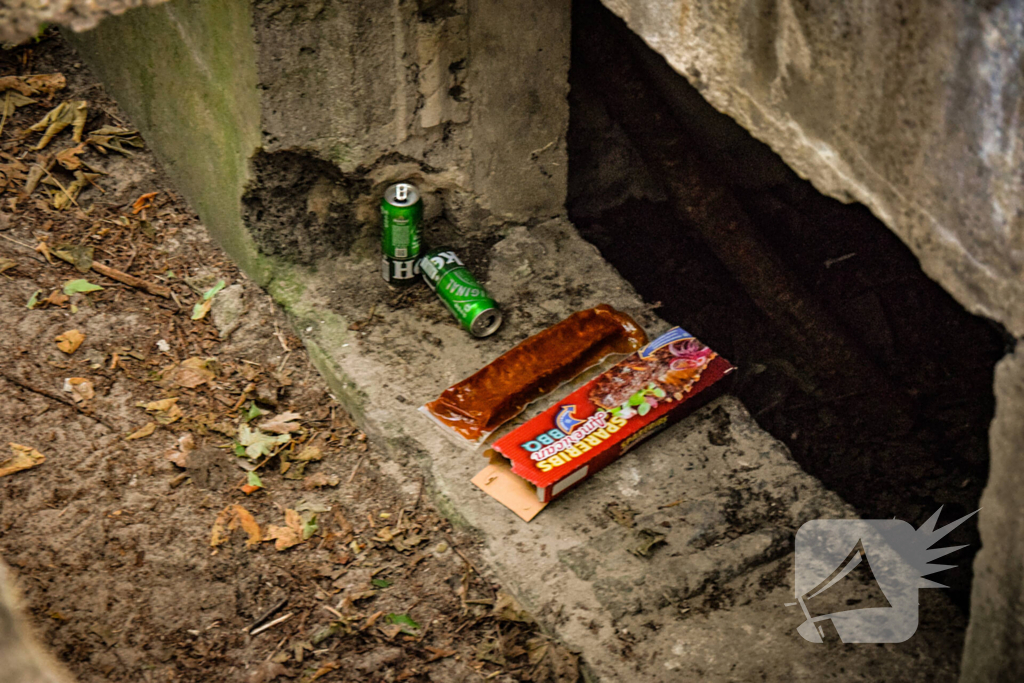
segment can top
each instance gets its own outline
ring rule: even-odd
[[[500,327],[503,317],[500,310],[495,307],[492,307],[480,312],[473,320],[470,326],[470,333],[474,336],[479,338],[486,337],[492,334]]]
[[[387,188],[384,195],[384,199],[387,203],[397,207],[406,207],[414,205],[420,198],[417,188],[411,183],[402,182],[391,185]]]

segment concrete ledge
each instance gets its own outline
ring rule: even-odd
[[[457,522],[479,531],[485,556],[499,577],[553,632],[580,651],[595,677],[615,682],[639,675],[643,681],[710,680],[791,680],[835,678],[845,671],[874,672],[872,680],[954,680],[965,621],[938,591],[926,592],[920,632],[908,644],[830,649],[804,642],[794,630],[804,617],[792,603],[792,543],[794,531],[808,518],[856,516],[850,508],[797,466],[784,446],[761,430],[735,398],[725,396],[629,454],[526,524],[469,483],[486,462],[480,455],[457,448],[416,408],[527,336],[577,310],[604,302],[630,312],[653,334],[667,327],[567,221],[553,220],[533,227],[513,226],[485,253],[487,289],[504,305],[506,324],[492,339],[474,340],[462,331],[425,285],[394,293],[378,278],[375,259],[339,259],[270,288],[287,307],[322,373],[365,430],[405,469],[422,468],[441,507]],[[664,535],[666,541],[644,559],[630,553],[646,529]],[[634,527],[617,525],[605,511],[611,503],[636,511]]]

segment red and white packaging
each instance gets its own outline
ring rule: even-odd
[[[492,447],[490,464],[473,478],[473,483],[528,522],[545,506],[623,455],[636,444],[681,419],[719,395],[724,384],[719,381],[736,368],[679,327],[673,328],[538,415],[496,441]]]

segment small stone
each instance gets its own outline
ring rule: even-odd
[[[246,309],[243,285],[235,284],[221,291],[213,298],[211,308],[211,317],[220,337],[224,339],[237,329],[240,324],[242,316]]]

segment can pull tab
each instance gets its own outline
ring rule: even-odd
[[[395,188],[395,197],[397,201],[403,202],[408,199],[409,189],[410,189],[409,185],[402,183],[404,184],[397,184]]]

